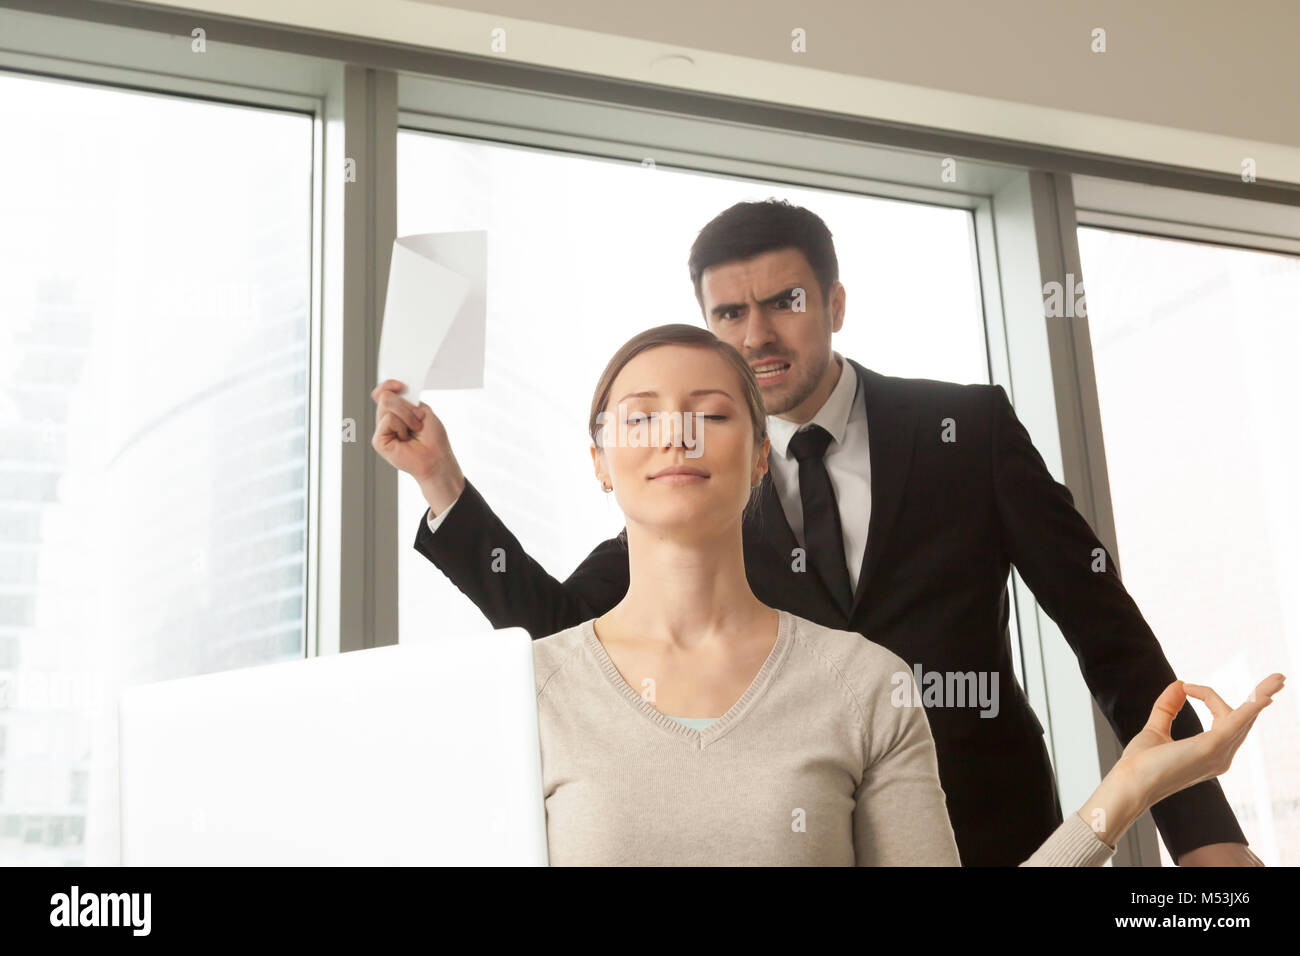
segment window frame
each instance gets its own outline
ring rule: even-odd
[[[9,44],[24,51],[0,50],[0,74],[26,78],[305,115],[312,120],[310,301],[309,305],[307,546],[304,560],[306,613],[304,644],[308,655],[321,652],[323,595],[319,555],[338,549],[322,539],[321,502],[329,483],[320,466],[322,445],[321,412],[322,381],[332,358],[325,353],[324,318],[337,294],[322,264],[338,240],[325,227],[329,176],[325,176],[326,125],[338,117],[343,71],[333,64],[291,54],[271,55],[252,49],[226,48],[219,57],[190,53],[190,39],[80,21],[0,9],[0,29]]]

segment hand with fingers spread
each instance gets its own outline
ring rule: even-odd
[[[415,477],[434,515],[439,514],[454,503],[464,489],[465,479],[451,448],[444,426],[428,405],[422,402],[417,406],[402,397],[403,383],[390,379],[379,384],[372,392],[372,398],[376,403],[376,423],[371,445],[389,464]]]
[[[1167,686],[1155,702],[1145,728],[1132,738],[1122,755],[1078,814],[1111,846],[1145,809],[1177,791],[1225,773],[1259,713],[1272,702],[1272,697],[1282,689],[1285,678],[1276,672],[1263,680],[1244,703],[1233,710],[1212,688],[1176,681]],[[1210,729],[1191,737],[1175,740],[1171,734],[1172,722],[1190,695],[1207,703],[1214,718]]]

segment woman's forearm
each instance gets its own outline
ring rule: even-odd
[[[1078,811],[1079,816],[1092,827],[1102,841],[1114,848],[1126,831],[1147,808],[1149,804],[1139,784],[1118,765],[1101,782],[1090,798]]]

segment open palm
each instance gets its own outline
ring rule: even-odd
[[[1148,797],[1148,806],[1180,790],[1224,773],[1260,712],[1272,702],[1272,696],[1282,689],[1285,677],[1275,672],[1259,683],[1246,702],[1235,709],[1227,705],[1217,693],[1209,687],[1176,681],[1167,686],[1155,702],[1146,726],[1126,746],[1115,770],[1130,776]],[[1171,737],[1171,724],[1189,696],[1205,701],[1214,719],[1209,729],[1192,737],[1176,740]]]

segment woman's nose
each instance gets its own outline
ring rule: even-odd
[[[671,412],[660,412],[659,419],[659,431],[655,435],[655,444],[662,449],[669,449],[685,445],[685,416],[691,412],[673,411]]]
[[[670,412],[661,415],[660,420],[659,446],[663,448],[677,447],[682,444],[683,429],[682,424],[683,412]]]

